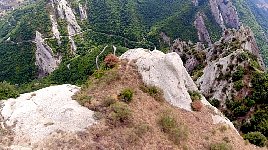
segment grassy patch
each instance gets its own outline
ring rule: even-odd
[[[151,96],[157,101],[164,101],[163,95],[163,91],[159,88],[155,86],[147,86],[143,85],[139,87],[141,88],[140,89],[145,93],[147,93]]]
[[[220,142],[222,143],[215,143],[210,145],[210,150],[233,150],[232,146],[224,142]]]
[[[85,91],[80,91],[76,93],[72,98],[77,101],[80,105],[84,106],[91,103],[91,101],[92,97],[88,95]]]
[[[110,116],[113,125],[122,124],[120,123],[126,124],[130,122],[131,121],[132,113],[127,104],[121,102],[117,102],[111,105],[112,112],[111,115],[111,118]]]
[[[188,130],[185,126],[178,124],[174,117],[171,116],[167,114],[163,114],[158,122],[163,132],[167,134],[170,140],[171,140],[176,144],[178,145],[182,143],[180,142],[187,140],[188,136]]]
[[[124,89],[123,89],[119,95],[119,99],[124,102],[129,103],[132,101],[134,93],[132,89],[128,88]]]
[[[151,130],[150,126],[147,124],[144,123],[140,124],[136,126],[135,125],[134,132],[137,136],[141,138],[141,137]]]
[[[105,99],[101,102],[101,106],[106,107],[112,106],[111,105],[116,103],[116,99],[112,98],[113,97],[109,97]]]

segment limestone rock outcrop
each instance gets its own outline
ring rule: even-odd
[[[50,19],[52,24],[52,31],[54,38],[56,38],[58,42],[59,45],[61,43],[60,38],[60,33],[58,29],[58,24],[56,20],[54,15],[50,15]]]
[[[76,34],[81,32],[81,28],[78,23],[76,19],[76,17],[71,7],[70,8],[70,4],[65,0],[54,0],[54,2],[57,7],[57,11],[61,19],[66,19],[66,20],[68,24],[68,32],[70,36],[72,36]]]
[[[195,26],[198,32],[198,35],[199,41],[206,43],[208,43],[210,45],[212,44],[209,33],[207,29],[203,18],[202,13],[198,13],[196,17],[196,19],[194,23]]]
[[[149,85],[154,85],[162,89],[163,89],[165,98],[168,101],[173,105],[187,110],[191,110],[191,105],[190,105],[192,101],[188,92],[189,91],[194,91],[198,90],[195,84],[192,80],[183,64],[183,63],[178,54],[174,53],[165,54],[159,51],[152,51],[141,49],[131,49],[121,56],[121,59],[135,60],[141,74],[145,83]]]
[[[216,22],[224,29],[227,25],[227,27],[236,28],[236,29],[239,28],[240,24],[238,15],[236,9],[233,5],[231,1],[229,0],[211,0],[209,1],[211,9],[213,15],[216,20]]]
[[[129,61],[133,61],[137,65],[139,73],[142,75],[143,82],[148,85],[156,86],[163,90],[165,100],[174,106],[190,111],[192,110],[191,105],[192,101],[188,91],[199,91],[196,85],[188,73],[186,69],[183,65],[183,63],[179,55],[175,52],[166,54],[157,50],[152,51],[144,49],[130,49],[119,58],[121,59],[125,59]],[[206,105],[214,110],[215,114],[211,114],[213,120],[215,124],[219,123],[223,123],[228,124],[232,129],[236,130],[231,122],[220,113],[217,109],[210,105],[210,104],[202,95],[202,104]]]
[[[30,93],[23,94],[16,99],[10,99],[3,102],[1,111],[0,112],[0,116],[2,116],[4,121],[2,124],[6,124],[6,128],[11,128],[14,132],[14,139],[10,147],[14,149],[21,147],[31,149],[34,144],[40,144],[48,140],[51,134],[58,134],[58,132],[69,133],[83,132],[87,128],[95,123],[93,116],[94,112],[78,104],[79,103],[71,98],[79,89],[78,87],[71,85],[60,85],[58,86],[53,86],[46,88]],[[0,148],[1,150],[1,143]]]
[[[264,70],[265,66],[265,65],[258,46],[256,40],[254,36],[254,34],[250,28],[248,27],[241,26],[238,31],[234,31],[229,29],[225,31],[223,36],[224,42],[227,42],[233,39],[237,39],[242,42],[241,44],[241,48],[248,51],[254,55],[257,56],[259,63],[262,67]]]
[[[47,75],[48,74],[52,73],[59,65],[61,61],[61,57],[59,54],[55,55],[50,47],[47,45],[42,37],[42,35],[40,32],[36,31],[36,36],[35,40],[36,46],[36,50],[35,54],[36,58],[36,64],[38,67],[39,73],[39,77],[42,77]]]

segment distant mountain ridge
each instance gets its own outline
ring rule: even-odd
[[[118,52],[122,53],[128,48],[135,48],[140,47],[152,49],[156,48],[166,52],[170,51],[171,44],[178,38],[186,41],[199,42],[205,43],[209,46],[216,41],[220,39],[225,28],[233,28],[238,29],[242,23],[246,26],[250,26],[255,34],[257,42],[265,62],[268,54],[265,50],[268,46],[263,33],[264,29],[251,11],[249,4],[250,0],[244,1],[216,0],[137,0],[121,0],[107,1],[101,0],[97,1],[89,0],[70,1],[66,0],[52,0],[48,1],[40,0],[14,11],[4,18],[7,18],[0,22],[0,63],[0,81],[6,80],[15,84],[22,84],[50,74],[59,67],[60,69],[53,74],[53,81],[67,83],[77,83],[85,80],[73,73],[76,71],[65,66],[80,65],[82,60],[89,59],[86,63],[93,62],[92,58],[96,57],[101,50],[107,45],[111,45],[108,49],[112,50],[112,44],[119,48]],[[83,75],[89,74],[93,73],[94,67],[93,63],[79,67]],[[245,17],[245,13],[251,14]],[[63,76],[69,76],[67,79]]]

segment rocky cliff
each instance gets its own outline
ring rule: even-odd
[[[217,22],[222,28],[226,28],[226,26],[229,27],[238,29],[237,28],[240,26],[239,21],[238,15],[235,8],[230,0],[210,0],[209,2],[210,4],[212,13],[215,18]]]
[[[35,54],[36,58],[36,65],[38,66],[39,70],[39,77],[43,77],[53,72],[59,65],[61,61],[61,57],[60,54],[57,54],[55,55],[50,47],[47,45],[42,37],[41,32],[40,34],[37,30],[36,35],[35,41],[36,43],[36,50]]]

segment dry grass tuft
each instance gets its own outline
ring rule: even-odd
[[[149,86],[141,85],[140,88],[144,93],[147,93],[151,96],[157,101],[162,102],[164,101],[163,92],[161,89],[155,86]]]
[[[164,114],[162,115],[158,123],[160,126],[163,132],[167,134],[170,140],[172,140],[175,144],[180,145],[182,141],[183,141],[187,140],[188,136],[188,129],[183,125],[178,124],[175,118],[170,115],[171,114]]]
[[[132,116],[132,112],[129,108],[127,104],[121,102],[117,102],[112,105],[111,104],[112,113],[110,115],[110,120],[112,124],[116,126],[125,124],[129,124],[131,121]]]
[[[233,150],[232,146],[224,142],[220,142],[222,143],[215,143],[210,145],[210,150]]]

